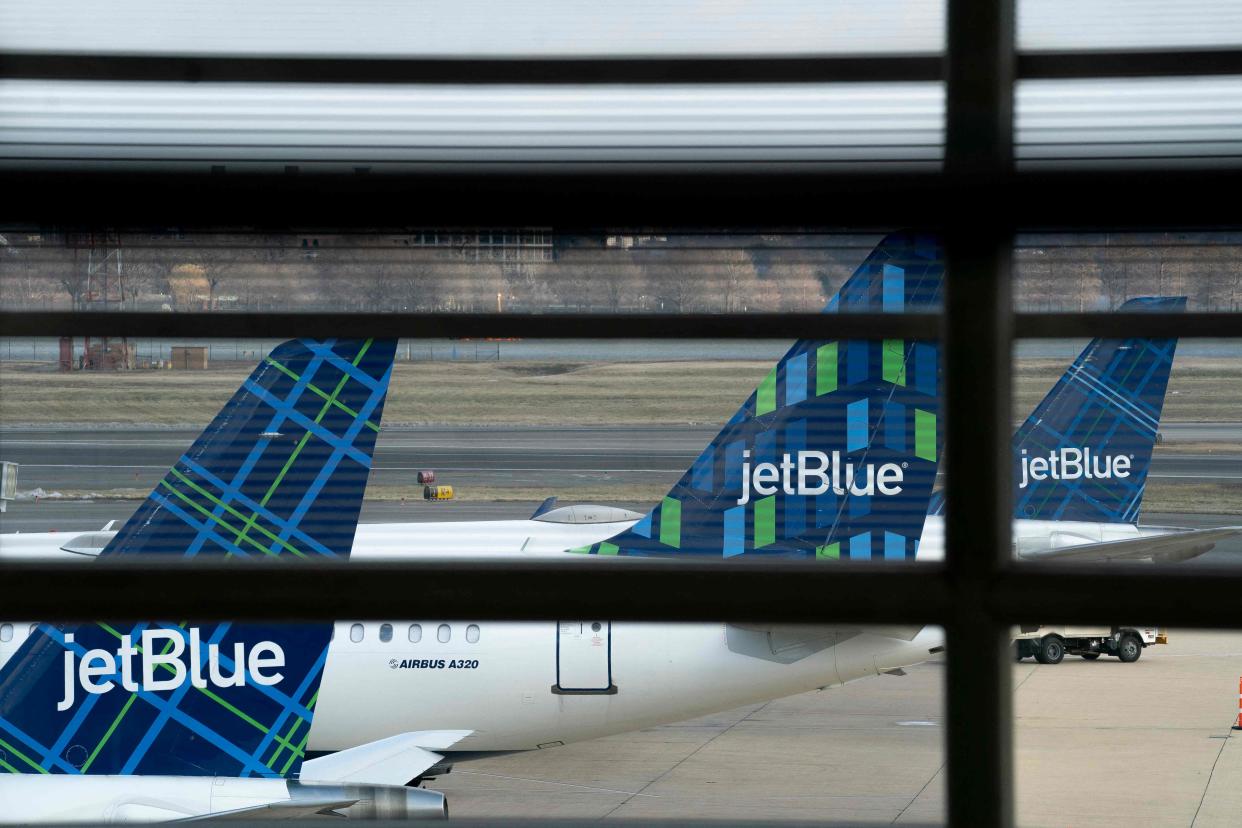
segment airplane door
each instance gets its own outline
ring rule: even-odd
[[[557,682],[554,692],[562,694],[610,694],[617,693],[611,679],[611,623],[601,621],[560,621],[557,626]]]

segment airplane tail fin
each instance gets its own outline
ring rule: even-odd
[[[1095,339],[1089,344],[1013,436],[1016,519],[1135,523],[1139,513],[1177,343],[1176,338],[1158,339],[1132,338],[1124,339]],[[1186,304],[1186,297],[1150,297],[1133,299],[1122,305],[1122,310],[1182,311]]]
[[[287,625],[141,621],[42,625],[0,671],[0,770],[21,773],[290,776],[301,766],[332,630],[331,623]],[[282,344],[261,363],[103,551],[100,558],[145,555],[300,558],[349,556],[395,354],[395,340],[300,340]]]
[[[697,554],[728,557],[755,554],[816,558],[909,559],[915,556],[939,459],[942,432],[939,414],[940,351],[938,341],[822,339],[797,341],[659,504],[630,529],[606,541],[572,551],[589,554],[659,556]],[[896,233],[884,239],[830,301],[824,321],[825,332],[832,332],[832,312],[862,311],[893,312],[935,310],[940,302],[944,264],[941,245],[932,237]]]

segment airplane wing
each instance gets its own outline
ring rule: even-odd
[[[837,644],[841,641],[865,633],[908,641],[913,640],[924,627],[920,626],[888,625],[863,626],[781,625],[730,624],[725,626],[727,647],[734,652],[780,663],[793,663]]]
[[[471,734],[469,730],[450,731],[420,731],[401,734],[303,762],[299,781],[306,782],[366,784],[402,786],[421,775],[439,762],[444,757],[432,751],[450,747]]]
[[[1218,541],[1241,534],[1242,527],[1221,527],[1217,528],[1170,532],[1166,534],[1087,544],[1025,553],[1020,557],[1028,561],[1067,561],[1098,562],[1114,560],[1142,560],[1149,559],[1162,563],[1177,562],[1199,556],[1212,549]]]
[[[318,816],[329,816],[344,817],[334,812],[340,809],[349,807],[357,803],[359,799],[301,798],[286,800],[176,820],[173,822],[243,821],[291,820],[311,818]]]

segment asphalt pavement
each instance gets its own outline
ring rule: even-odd
[[[694,426],[655,426],[651,427],[551,428],[386,428],[377,442],[371,483],[379,486],[415,485],[418,470],[433,469],[444,481],[459,486],[517,486],[546,488],[549,495],[584,483],[640,483],[655,480],[674,482],[715,435],[717,429]],[[113,488],[152,488],[199,433],[187,430],[133,430],[124,431],[0,429],[0,459],[21,463],[20,491],[44,490],[105,491]],[[1242,453],[1234,447],[1191,454],[1157,454],[1152,465],[1152,479],[1216,481],[1242,479]],[[1167,439],[1242,443],[1242,424],[1174,424],[1165,428]]]

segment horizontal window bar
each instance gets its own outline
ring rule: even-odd
[[[27,53],[0,54],[0,77],[20,79],[142,81],[352,83],[387,84],[671,84],[935,81],[942,76],[942,58],[936,55],[818,56],[571,58],[383,58],[151,56]]]
[[[1161,625],[1242,628],[1242,611],[1238,596],[1242,595],[1242,567],[1174,564],[1149,565],[1141,563],[1088,565],[1017,563],[990,585],[987,599],[994,617],[1011,624],[1027,624],[1054,619],[1063,624],[1117,623],[1124,618],[1158,619]]]
[[[1242,50],[1225,48],[1217,49],[1199,49],[1171,50],[1145,49],[1141,50],[1055,51],[1021,52],[1017,55],[1017,76],[1021,79],[1076,79],[1122,77],[1163,77],[1242,74]]]
[[[176,565],[116,561],[92,565],[12,564],[0,567],[0,604],[11,617],[78,619],[133,616],[289,620],[404,617],[414,602],[422,615],[451,618],[487,616],[499,620],[546,620],[550,607],[563,617],[606,617],[622,620],[707,621],[952,623],[979,616],[997,624],[1020,624],[1053,617],[1066,623],[1113,623],[1120,618],[1158,618],[1162,624],[1225,628],[1242,624],[1236,597],[1242,593],[1242,569],[1217,567],[1075,566],[1014,566],[989,581],[983,608],[959,596],[968,593],[940,567],[927,565],[810,564],[792,561],[756,563],[592,560],[570,562],[365,564],[196,562]]]
[[[562,563],[421,563],[405,565],[305,562],[287,564],[199,561],[172,566],[117,560],[90,565],[14,564],[0,566],[0,605],[10,617],[67,619],[123,618],[138,612],[145,617],[238,618],[300,620],[336,618],[382,619],[406,616],[415,605],[421,615],[450,618],[547,619],[550,612],[561,617],[607,617],[617,619],[796,621],[833,617],[848,620],[921,623],[944,616],[952,603],[937,567],[919,564],[883,567],[863,565],[836,568],[829,578],[826,567],[788,561],[776,567],[737,562],[611,560],[594,558]]]
[[[77,312],[67,311],[42,312],[0,311],[0,330],[7,336],[52,336],[90,333],[143,337],[217,338],[372,337],[398,338],[403,337],[507,337],[572,339],[595,338],[647,338],[670,339],[703,338],[848,338],[877,339],[886,337],[930,339],[939,336],[940,318],[935,314],[861,313],[646,314],[366,313]]]
[[[373,58],[123,55],[64,53],[11,53],[0,55],[0,78],[54,80],[349,83],[388,84],[668,84],[935,81],[943,78],[943,58],[938,55],[871,55],[683,57],[515,58]],[[1242,49],[1151,50],[1046,51],[1022,53],[1017,56],[1017,75],[1022,79],[1180,76],[1242,73]]]
[[[941,318],[936,314],[816,313],[634,314],[569,313],[565,314],[443,313],[302,313],[31,311],[0,311],[0,330],[7,336],[65,336],[87,334],[145,337],[212,338],[377,337],[461,338],[504,337],[560,339],[659,339],[860,338],[935,338],[940,335]],[[1227,338],[1242,335],[1242,313],[1198,312],[1177,314],[1100,312],[1096,313],[1015,313],[1015,337],[1022,338],[1160,337]]]
[[[1220,312],[1193,312],[1181,314],[1111,312],[1087,313],[1020,313],[1015,315],[1014,334],[1016,338],[1084,338],[1107,337],[1124,338],[1139,337],[1225,338],[1242,336],[1242,313]]]
[[[817,226],[880,227],[933,226],[947,222],[945,204],[953,204],[952,220],[969,226],[986,222],[1052,229],[1094,228],[1217,227],[1229,221],[1232,215],[1203,193],[1242,191],[1241,169],[1114,171],[1029,170],[1008,175],[961,177],[935,173],[837,173],[805,165],[741,163],[719,167],[652,169],[641,165],[603,172],[560,166],[527,165],[518,169],[475,164],[452,171],[431,167],[422,172],[349,174],[263,174],[154,171],[121,168],[38,171],[9,165],[0,170],[0,223],[55,226],[216,228],[224,224],[285,233],[291,226],[333,227],[340,230],[390,227],[397,215],[406,226],[550,226],[567,233],[584,227],[660,227],[670,231],[725,227],[762,227],[775,232]]]

